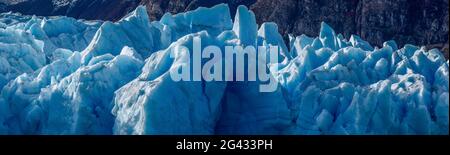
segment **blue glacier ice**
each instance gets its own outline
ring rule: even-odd
[[[11,80],[24,73],[31,73],[43,67],[63,55],[67,55],[68,51],[80,51],[85,49],[100,25],[101,21],[86,21],[76,20],[72,18],[64,17],[57,17],[41,18],[34,16],[23,16],[19,14],[9,13],[4,13],[0,15],[0,48],[1,52],[0,61],[1,66],[0,75],[0,89]]]
[[[449,62],[439,50],[408,45],[399,48],[395,41],[386,41],[382,47],[373,46],[354,34],[348,39],[337,33],[327,23],[322,23],[319,36],[289,36],[289,45],[285,44],[276,24],[269,22],[257,25],[254,13],[244,6],[239,7],[233,20],[226,3],[209,8],[201,7],[193,11],[174,15],[167,13],[158,21],[150,21],[145,7],[141,6],[118,22],[87,21],[64,17],[47,17],[25,16],[13,13],[0,13],[0,134],[100,134],[137,135],[146,134],[167,135],[178,134],[211,135],[215,134],[226,135],[244,134],[249,135],[335,134],[339,135],[358,134],[448,134],[449,122]],[[192,64],[188,59],[196,59],[176,48],[183,45],[192,51],[192,43],[200,39],[202,48],[213,44],[223,50],[227,46],[279,46],[278,68],[266,63],[268,71],[278,87],[274,92],[259,92],[260,81],[173,81],[170,73]],[[202,65],[208,62],[201,60]]]

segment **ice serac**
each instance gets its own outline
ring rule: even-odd
[[[4,13],[0,15],[0,25],[4,25],[0,27],[0,54],[1,52],[0,63],[2,66],[0,70],[0,89],[11,80],[24,73],[31,73],[41,68],[47,64],[59,58],[58,56],[53,56],[57,53],[61,53],[61,51],[68,51],[82,50],[85,48],[92,38],[99,25],[99,21],[86,21],[76,20],[72,18],[64,17],[54,17],[44,18],[33,16],[23,16],[19,14],[9,13]]]
[[[51,52],[58,48],[62,48],[67,49],[74,51],[81,51],[85,49],[101,24],[98,22],[84,22],[78,21],[72,18],[66,17],[61,17],[59,18],[51,18],[47,19],[45,18],[39,23],[27,23],[27,25],[30,25],[29,32],[30,32],[37,37],[35,38],[46,41],[45,45],[45,51]],[[47,53],[47,55],[51,55],[51,53]]]
[[[352,35],[350,39],[350,42],[354,48],[355,47],[360,48],[367,51],[372,51],[374,48],[366,41],[362,40],[359,36],[355,35]]]
[[[214,134],[214,126],[219,116],[220,108],[220,101],[226,85],[224,82],[218,82],[208,83],[204,81],[180,82],[176,82],[171,79],[170,72],[178,71],[181,67],[192,66],[188,60],[193,59],[184,53],[177,48],[181,45],[188,47],[192,51],[192,44],[195,38],[202,39],[202,46],[212,45],[223,46],[224,40],[219,41],[221,37],[208,33],[210,31],[202,31],[202,32],[191,34],[183,37],[169,46],[169,48],[155,53],[148,58],[140,76],[117,91],[115,99],[113,112],[116,117],[114,128],[114,134]],[[169,19],[182,24],[172,26],[179,26],[183,24],[194,23],[190,20],[194,20],[197,25],[209,25],[209,18],[188,18],[184,15],[176,15],[172,18],[167,15],[163,18],[163,22],[167,23]],[[198,14],[198,11],[208,14],[216,14],[223,10],[223,6],[211,8],[210,12],[205,12],[204,8],[185,14],[187,15]],[[190,69],[188,72],[193,73]],[[192,25],[183,29],[191,27]],[[171,55],[175,56],[173,59]]]
[[[81,61],[81,57],[79,53],[75,53],[66,60],[58,60],[32,75],[26,75],[20,76],[3,90],[2,95],[7,101],[10,112],[7,116],[9,120],[18,120],[5,122],[10,128],[10,132],[17,134],[104,134],[112,133],[112,123],[114,119],[110,112],[113,92],[128,81],[136,77],[139,70],[142,65],[142,61],[136,58],[125,55],[119,55],[115,57],[110,55],[106,55],[95,57],[89,65],[80,67]]]
[[[338,45],[335,31],[327,24],[324,22],[322,22],[320,33],[319,35],[320,39],[324,46],[329,48],[333,50],[337,50],[338,49]]]
[[[32,17],[26,24],[20,23],[25,20],[20,18],[16,21],[7,23],[11,29],[26,30],[23,34],[30,36],[37,41],[44,39],[40,44],[44,62],[46,60],[54,61],[44,67],[39,66],[10,82],[2,91],[2,104],[7,112],[1,114],[0,120],[7,128],[3,132],[13,134],[108,134],[112,133],[113,118],[110,112],[112,107],[109,105],[114,91],[137,75],[143,63],[142,57],[136,53],[133,48],[124,48],[123,54],[115,57],[110,54],[102,55],[94,58],[86,64],[82,64],[82,55],[78,52],[71,52],[77,48],[84,49],[86,45],[74,43],[70,45],[71,41],[63,36],[69,36],[89,43],[94,34],[89,31],[95,30],[99,22],[88,22],[76,21],[69,18],[41,19]],[[86,88],[77,88],[81,83],[85,83]],[[48,44],[57,48],[49,48]],[[25,56],[33,57],[33,53]],[[35,59],[41,58],[34,54]],[[86,76],[91,78],[79,78]],[[9,17],[14,15],[5,14]],[[45,55],[46,51],[51,54]],[[21,50],[26,52],[31,50]],[[64,113],[64,117],[60,116]]]
[[[192,49],[192,43],[195,37],[201,38],[205,46],[210,45],[219,45],[222,43],[217,41],[214,36],[210,36],[207,32],[203,31],[198,33],[185,36],[173,44],[167,49],[156,53],[147,59],[146,65],[142,68],[142,73],[139,77],[118,90],[115,97],[113,113],[116,117],[115,125],[113,130],[115,134],[214,134],[214,129],[215,123],[219,117],[220,109],[220,103],[226,84],[225,82],[213,82],[209,83],[204,81],[183,81],[177,82],[172,80],[169,72],[176,72],[183,67],[190,65],[189,56],[177,49],[177,46],[183,45]],[[172,54],[176,56],[173,58],[169,57]]]
[[[268,22],[258,27],[253,13],[244,6],[239,6],[233,24],[227,4],[222,4],[209,8],[201,8],[188,12],[174,15],[167,13],[158,21],[149,21],[145,7],[138,8],[118,22],[86,21],[63,17],[36,17],[10,13],[0,14],[0,134],[215,134],[235,135],[244,134],[390,134],[448,134],[449,118],[449,63],[437,49],[429,50],[409,44],[400,48],[395,41],[387,41],[380,47],[375,47],[356,35],[346,38],[335,32],[327,23],[322,23],[319,36],[290,36],[289,46],[286,46],[276,24]],[[194,79],[199,73],[193,70],[193,42],[201,41],[200,51],[211,44],[225,52],[225,46],[242,46],[255,45],[267,47],[278,46],[279,60],[275,63],[266,62],[266,69],[278,87],[272,92],[260,92],[260,85],[268,83],[260,80],[229,81]],[[171,73],[188,73],[189,80],[176,82]],[[200,53],[211,57],[200,60],[203,67],[209,60],[222,56],[209,53]],[[232,60],[219,60],[224,64]],[[246,57],[248,61],[260,61]],[[244,54],[235,49],[237,54]]]
[[[266,46],[269,50],[270,46],[274,46],[278,48],[279,52],[279,62],[284,65],[288,60],[292,59],[292,57],[288,50],[287,46],[286,45],[283,40],[282,36],[281,36],[278,31],[278,27],[275,23],[269,22],[265,22],[267,23],[263,23],[258,31],[258,45],[261,46]]]
[[[45,55],[43,51],[43,45],[42,41],[36,40],[29,34],[19,30],[19,31],[12,29],[6,28],[8,29],[0,29],[0,55],[1,53],[0,62],[1,66],[0,71],[0,89],[5,85],[11,80],[24,73],[30,73],[42,67],[47,63]]]
[[[104,23],[88,47],[81,53],[63,49],[56,49],[53,54],[60,59],[56,60],[43,68],[31,74],[26,74],[11,83],[2,92],[2,99],[1,106],[7,107],[1,115],[0,120],[6,126],[1,133],[21,134],[112,134],[113,118],[110,112],[112,108],[109,104],[115,90],[132,79],[140,73],[140,62],[154,51],[167,48],[173,40],[191,33],[205,29],[213,33],[221,32],[225,29],[231,29],[231,23],[226,5],[221,5],[211,8],[202,8],[197,12],[172,16],[166,16],[166,20],[184,24],[176,24],[168,25],[158,21],[150,23],[146,17],[146,11],[144,7],[139,8],[128,16],[117,23]],[[126,29],[125,35],[119,35],[112,43],[109,36],[118,34],[107,27],[109,26]],[[146,49],[141,46],[151,45],[153,44],[143,44],[150,38],[155,42],[153,49]],[[200,14],[204,14],[205,11],[210,12],[210,16],[200,18],[196,17]],[[148,28],[149,32],[133,32],[139,28]],[[56,31],[67,32],[56,28],[65,22],[56,22],[60,24],[53,25]],[[14,21],[6,24],[14,25],[21,22]],[[218,17],[219,16],[228,17],[227,21]],[[118,49],[109,47],[117,44]],[[41,64],[36,69],[46,64]]]
[[[72,54],[69,58],[65,59],[60,59],[54,62],[31,74],[24,74],[19,76],[14,80],[4,87],[1,94],[5,101],[4,105],[8,112],[0,114],[5,118],[1,121],[5,121],[2,123],[10,127],[8,132],[16,134],[30,133],[37,133],[35,127],[38,125],[33,126],[33,129],[28,129],[28,127],[21,127],[19,123],[27,121],[26,119],[21,116],[22,115],[29,112],[30,107],[35,106],[33,105],[39,97],[42,89],[52,84],[55,84],[63,78],[69,75],[77,70],[80,66],[81,55],[77,52]],[[33,119],[42,119],[40,117]],[[33,122],[37,122],[41,120],[36,120]],[[8,120],[16,120],[14,121],[6,121]]]
[[[40,95],[38,102],[41,106],[46,107],[46,117],[42,123],[43,128],[41,133],[52,134],[111,134],[114,118],[111,112],[112,107],[111,102],[113,98],[114,91],[133,79],[139,74],[139,70],[144,63],[139,59],[125,55],[118,55],[114,57],[110,55],[104,55],[102,56],[94,57],[89,65],[81,67],[75,72],[63,79],[57,84],[43,90]]]
[[[226,91],[222,100],[222,109],[221,116],[215,128],[216,134],[281,134],[286,133],[286,129],[290,126],[290,112],[287,103],[284,98],[282,92],[281,87],[276,87],[275,92],[261,93],[260,90],[260,86],[264,82],[257,80],[255,81],[246,81],[240,82],[238,81],[228,82]],[[235,23],[233,29],[237,36],[239,41],[238,45],[243,46],[252,45],[253,36],[257,28],[254,17],[252,12],[241,6],[238,9],[235,19]],[[270,23],[264,23],[258,33],[257,45],[270,46],[280,46],[280,53],[287,52],[287,48],[282,41],[281,35],[278,34],[276,26]],[[262,61],[254,60],[249,57],[247,61],[250,62],[252,61],[260,63]],[[282,55],[280,60],[284,60],[286,55]],[[245,76],[250,75],[245,72]],[[270,62],[274,64],[279,62]]]
[[[19,30],[26,31],[24,32],[30,34],[35,38],[33,39],[39,40],[44,42],[44,51],[48,58],[51,58],[52,52],[58,48],[62,48],[67,49],[74,51],[80,51],[84,49],[90,41],[97,30],[101,23],[100,21],[88,21],[78,20],[68,17],[50,17],[22,16],[20,14],[6,13],[1,15],[1,17],[11,19],[4,21],[6,26],[14,29]]]
[[[147,58],[154,52],[168,48],[171,43],[188,34],[205,30],[212,34],[216,34],[217,35],[223,31],[231,28],[232,23],[229,17],[228,7],[223,4],[210,8],[200,8],[194,11],[172,16],[168,13],[159,21],[150,22],[148,16],[145,6],[140,6],[134,11],[125,17],[117,23],[105,22],[96,33],[94,38],[88,47],[83,52],[83,63],[88,63],[92,57],[108,53],[114,55],[118,55],[124,45],[134,48],[143,58]]]
[[[119,55],[121,51],[124,46],[128,46],[134,48],[139,54],[145,58],[149,56],[153,52],[157,50],[156,46],[159,42],[154,42],[154,38],[158,36],[153,36],[152,32],[156,30],[151,26],[145,7],[141,6],[120,21],[116,23],[107,22],[103,23],[97,32],[87,48],[82,52],[83,58],[83,64],[89,63],[90,60],[94,57],[109,53],[113,55]]]
[[[162,23],[171,27],[176,30],[174,36],[175,38],[179,38],[185,35],[205,30],[212,35],[217,35],[221,33],[226,30],[230,30],[232,28],[233,24],[231,19],[229,10],[228,5],[224,4],[220,4],[210,8],[201,7],[193,11],[190,11],[185,13],[181,13],[173,16],[168,13],[165,14],[160,21]]]
[[[286,127],[290,125],[289,111],[280,88],[274,93],[259,93],[259,82],[222,82],[218,81],[208,82],[203,80],[199,81],[184,81],[176,82],[171,79],[170,72],[177,71],[184,67],[192,66],[191,62],[187,61],[187,55],[176,48],[181,45],[188,47],[191,55],[193,50],[192,44],[196,38],[201,39],[203,48],[209,45],[219,46],[223,50],[225,45],[256,45],[257,27],[254,17],[250,11],[244,7],[240,7],[232,31],[231,28],[219,34],[213,31],[203,31],[185,36],[175,42],[167,49],[156,53],[148,58],[140,76],[117,91],[114,102],[115,106],[113,112],[116,117],[114,133],[119,134],[279,134],[284,132]],[[223,10],[222,6],[204,13],[203,15],[212,14]],[[193,14],[204,9],[200,9],[186,14]],[[208,23],[208,18],[198,18],[205,19],[203,23]],[[170,57],[171,52],[176,58]],[[199,20],[197,24],[204,25]],[[191,76],[196,73],[191,70]]]
[[[294,48],[299,54],[284,68],[280,70],[279,80],[282,86],[287,90],[287,94],[293,114],[296,119],[296,127],[293,133],[300,134],[429,134],[444,134],[448,132],[448,99],[444,99],[448,94],[448,75],[448,65],[440,52],[434,49],[428,51],[410,45],[398,50],[395,41],[386,42],[382,48],[375,48],[357,36],[352,36],[350,43],[338,37],[338,42],[347,46],[339,48],[335,51],[329,50],[336,46],[327,38],[333,38],[334,34],[327,25],[322,24],[319,46],[314,46],[316,40],[310,45],[303,47],[298,42]],[[302,39],[309,44],[311,39]],[[436,86],[437,82],[443,86]]]
[[[44,51],[44,47],[43,41],[35,39],[33,35],[29,33],[22,29],[18,29],[13,26],[7,25],[11,23],[4,23],[5,27],[0,29],[0,62],[1,66],[0,71],[0,90],[5,85],[11,80],[23,73],[30,73],[42,67],[47,63]],[[10,21],[12,24],[15,20],[15,16],[11,16],[12,19]],[[21,21],[23,19],[17,19]]]
[[[220,107],[220,102],[226,86],[226,82],[185,81],[177,82],[171,78],[170,72],[177,72],[182,68],[191,66],[192,55],[194,38],[200,39],[202,47],[209,45],[215,45],[221,47],[225,46],[227,34],[219,34],[226,30],[231,30],[231,20],[229,16],[228,7],[225,5],[219,5],[212,8],[200,8],[194,11],[183,14],[174,15],[166,14],[159,23],[152,23],[170,31],[169,32],[166,40],[175,40],[168,48],[154,53],[147,59],[145,64],[139,77],[117,90],[115,95],[113,113],[116,117],[113,130],[114,134],[214,134],[215,122],[219,119]],[[189,51],[183,51],[178,49],[179,46],[189,47]],[[191,77],[194,72],[189,70]],[[191,52],[188,56],[185,52]]]
[[[253,12],[248,10],[248,8],[244,6],[239,6],[237,10],[236,16],[234,21],[233,30],[235,34],[236,34],[240,41],[240,44],[245,45],[243,46],[250,45],[255,46],[256,44],[257,38],[257,33],[258,25],[257,27],[255,16]]]

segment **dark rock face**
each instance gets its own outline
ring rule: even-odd
[[[111,21],[119,20],[129,12],[135,9],[139,5],[140,0],[80,0],[75,1],[73,0],[67,0],[70,2],[66,5],[58,6],[51,0],[28,0],[14,5],[8,6],[8,10],[15,12],[20,12],[24,14],[45,16],[62,15],[73,17],[78,19],[99,20],[113,20]]]
[[[250,8],[255,12],[259,23],[266,21],[273,21],[277,23],[283,36],[288,36],[288,34],[296,34],[294,35],[305,34],[311,36],[317,36],[320,29],[320,24],[323,20],[334,28],[336,32],[341,33],[346,37],[349,38],[351,34],[357,34],[356,10],[359,0],[260,0]]]
[[[376,44],[381,44],[381,39],[393,39],[402,45],[406,43],[415,43],[421,45],[427,45],[448,42],[448,0],[400,0],[396,1],[382,0],[362,0],[358,7],[359,16],[357,19],[359,34],[364,38]]]
[[[128,1],[118,0],[78,0],[72,5],[67,10],[66,15],[69,16],[85,19],[95,19],[110,20],[115,21],[120,19],[128,13],[134,10],[138,6],[139,2],[138,0],[126,0]]]
[[[286,33],[299,34],[304,34],[312,36],[317,36],[320,28],[320,22],[325,21],[334,28],[336,32],[341,33],[348,39],[352,33],[359,35],[364,39],[375,45],[381,46],[383,41],[394,40],[401,46],[407,43],[419,45],[425,45],[436,48],[444,48],[446,43],[448,47],[448,26],[449,21],[448,4],[448,0],[398,0],[394,1],[390,0],[260,0],[252,5],[252,9],[256,14],[258,22],[273,21],[279,24],[280,32],[287,36]]]
[[[157,20],[163,16],[166,12],[169,12],[173,14],[187,11],[196,9],[199,7],[211,7],[218,4],[223,3],[224,3],[228,4],[231,10],[230,11],[230,12],[233,18],[236,11],[236,8],[240,5],[244,5],[248,6],[248,7],[256,2],[256,0],[142,0],[140,4],[146,6],[148,11],[149,11],[149,17],[153,20]]]
[[[0,12],[4,12],[8,9],[6,9],[6,5],[0,2]]]
[[[431,48],[447,49],[445,54],[448,55],[449,7],[449,0],[110,0],[106,1],[100,0],[84,0],[72,1],[69,5],[61,7],[55,8],[51,0],[29,0],[15,5],[4,7],[9,10],[25,13],[23,14],[34,14],[46,16],[51,15],[65,15],[77,18],[90,19],[112,20],[114,21],[119,19],[135,8],[138,4],[147,6],[151,20],[157,20],[163,16],[165,12],[176,13],[183,12],[195,9],[199,7],[209,7],[221,3],[227,3],[231,9],[232,17],[238,5],[245,5],[255,12],[258,24],[270,21],[278,24],[280,33],[287,38],[288,34],[292,34],[296,35],[305,34],[311,36],[317,36],[320,28],[320,22],[325,21],[334,28],[337,33],[342,33],[347,39],[352,34],[357,34],[374,45],[381,46],[383,41],[394,40],[401,46],[407,43],[415,44],[420,46],[425,45]]]

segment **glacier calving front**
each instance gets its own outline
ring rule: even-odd
[[[399,49],[394,41],[388,41],[381,47],[373,47],[356,35],[347,40],[323,22],[319,37],[313,38],[303,35],[290,38],[290,45],[286,46],[275,23],[264,23],[258,28],[254,14],[245,7],[240,5],[233,24],[227,5],[222,4],[211,8],[200,8],[194,11],[175,15],[165,14],[160,21],[150,22],[145,7],[140,7],[118,22],[85,21],[64,17],[38,18],[9,13],[1,14],[0,21],[0,134],[448,134],[449,90],[449,63],[438,50],[427,50],[411,45]],[[181,53],[172,59],[169,54],[180,44],[191,49],[194,38],[201,38],[203,47],[210,45],[221,47],[237,45],[270,46],[280,46],[279,68],[269,68],[280,87],[273,93],[259,93],[260,81],[250,82],[205,82],[176,82],[170,79],[170,71],[187,63]]]

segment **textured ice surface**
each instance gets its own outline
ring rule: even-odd
[[[80,51],[85,49],[100,25],[100,22],[94,21],[78,21],[72,18],[62,17],[41,18],[33,16],[22,16],[19,14],[5,13],[0,15],[0,62],[1,66],[0,71],[0,89],[9,81],[24,73],[31,73],[41,68],[47,64],[60,58],[61,56],[68,55],[69,51]]]
[[[448,134],[449,90],[449,63],[437,49],[429,50],[411,45],[399,48],[394,41],[388,41],[381,47],[374,47],[354,34],[348,40],[323,22],[319,37],[301,36],[290,36],[289,47],[285,44],[276,24],[268,22],[258,26],[253,13],[243,6],[239,7],[233,22],[227,5],[218,5],[211,8],[202,8],[177,15],[165,14],[160,21],[149,21],[145,7],[140,7],[118,22],[83,21],[65,17],[40,18],[10,13],[0,14],[0,134]],[[279,46],[279,68],[269,68],[279,86],[276,91],[269,93],[259,93],[260,81],[230,82],[207,81],[176,82],[171,79],[170,72],[191,64],[186,58],[190,56],[175,49],[181,44],[192,50],[192,42],[200,38],[202,46],[215,45],[223,49],[227,45]],[[176,57],[169,56],[172,51]]]

